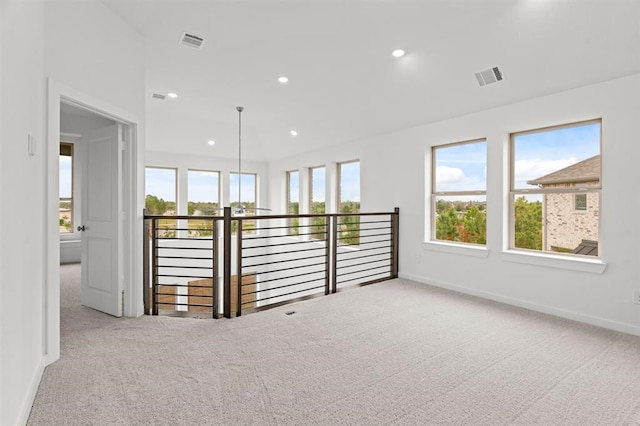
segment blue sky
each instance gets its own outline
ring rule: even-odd
[[[72,192],[72,158],[69,156],[59,156],[60,164],[59,191],[59,197],[64,198],[72,198],[71,190]]]
[[[600,153],[600,123],[590,123],[590,124],[519,135],[514,138],[514,150],[515,180],[517,189],[531,187],[526,181],[538,178],[571,165]],[[487,163],[486,142],[470,143],[439,147],[435,151],[436,181],[436,192],[486,190],[486,173]]]
[[[241,202],[255,202],[256,184],[256,174],[250,174],[242,173],[241,180],[242,187],[241,190]],[[230,198],[232,203],[238,201],[239,191],[239,173],[230,173]]]
[[[176,169],[154,168],[145,168],[145,194],[154,195],[166,201],[176,202]]]
[[[600,154],[600,122],[584,125],[557,129],[541,132],[516,136],[514,140],[514,153],[515,173],[514,177],[516,188],[522,188],[533,187],[526,184],[526,181],[535,179],[569,166],[583,160]]]
[[[289,201],[294,202],[300,202],[299,183],[299,171],[289,171]]]
[[[360,162],[345,163],[340,165],[340,195],[341,201],[360,201]]]
[[[486,141],[477,142],[453,145],[440,147],[435,150],[436,182],[436,192],[457,191],[486,190],[486,164],[487,160]]]
[[[188,201],[195,202],[219,202],[219,173],[217,172],[188,170]]]
[[[311,169],[312,191],[312,202],[325,202],[326,174],[326,167],[319,167]]]

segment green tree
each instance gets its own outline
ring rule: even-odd
[[[463,218],[462,223],[465,235],[463,241],[471,243],[482,244],[486,244],[486,214],[480,211],[478,207],[474,205],[467,210]]]
[[[169,208],[168,203],[164,200],[154,195],[148,194],[145,199],[145,207],[149,212],[149,214],[154,215],[163,215]]]
[[[441,240],[456,241],[460,241],[459,222],[458,213],[452,205],[448,210],[439,215],[436,221],[436,239]]]
[[[436,201],[436,212],[439,216],[440,215],[452,207],[452,203],[448,201],[441,199],[440,199]]]
[[[518,197],[515,202],[515,226],[514,235],[516,248],[522,248],[538,250],[542,250],[542,204],[538,201],[530,202],[524,197]]]

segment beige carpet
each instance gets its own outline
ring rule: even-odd
[[[32,425],[250,425],[391,425],[412,424],[499,425],[615,425],[640,424],[640,338],[639,338],[397,279],[230,320],[215,320],[151,317],[119,320],[77,305],[77,277],[62,288],[62,359],[47,368],[28,423]]]

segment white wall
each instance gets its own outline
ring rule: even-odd
[[[144,45],[142,37],[116,17],[97,0],[78,2],[57,2],[0,0],[0,51],[2,55],[2,73],[0,77],[0,131],[2,155],[0,159],[0,179],[1,219],[12,226],[5,226],[0,241],[0,294],[0,424],[12,425],[26,422],[45,362],[54,360],[58,353],[45,353],[48,344],[45,322],[57,332],[58,323],[50,321],[51,312],[46,309],[48,293],[59,278],[49,272],[48,265],[58,261],[57,238],[54,251],[48,246],[47,229],[55,225],[47,222],[48,185],[57,192],[57,184],[48,181],[47,148],[58,143],[57,137],[49,141],[45,129],[46,81],[47,77],[141,117],[140,128],[144,127]],[[29,132],[37,139],[38,154],[32,157],[27,154],[27,136]],[[139,154],[144,155],[144,135],[139,133]],[[142,187],[142,175],[138,175],[136,184]]]
[[[43,39],[44,17],[42,4],[32,2],[6,1],[1,2],[0,13],[2,17],[0,36],[0,48],[2,55],[2,73],[0,77],[0,144],[2,151],[0,158],[0,198],[2,219],[4,224],[0,241],[0,280],[0,425],[13,425],[25,422],[42,373],[44,300],[43,269],[44,223],[44,171],[45,157],[42,150],[44,135],[44,112]],[[28,133],[37,139],[38,155],[28,156],[27,143]]]
[[[283,204],[282,180],[284,171],[322,162],[361,158],[361,194],[363,211],[390,211],[396,206],[400,207],[400,276],[485,297],[640,335],[640,306],[632,304],[632,291],[640,288],[640,270],[636,267],[640,244],[640,227],[636,218],[640,203],[636,188],[640,173],[637,163],[640,147],[637,141],[637,114],[640,109],[640,74],[627,77],[402,131],[270,163],[271,204],[275,206]],[[508,135],[513,132],[602,117],[602,199],[600,245],[602,263],[557,261],[540,256],[517,256],[507,250]],[[426,157],[430,146],[487,137],[488,145],[488,242],[486,251],[456,250],[434,244],[425,244],[425,214],[427,179]]]

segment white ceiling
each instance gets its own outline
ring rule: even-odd
[[[337,0],[217,0],[204,1],[102,0],[111,10],[135,27],[146,39],[147,105],[147,149],[234,158],[237,154],[237,105],[243,105],[243,158],[269,160],[389,132],[640,72],[640,0]],[[473,73],[497,65],[504,71],[504,82],[480,88]],[[206,38],[202,51],[177,45],[184,30]],[[179,99],[160,101],[151,98],[152,93],[178,92]],[[395,48],[404,48],[408,54],[397,60],[390,55]],[[282,74],[291,80],[286,86],[276,80]],[[218,143],[212,148],[206,144],[211,137]],[[295,128],[300,135],[292,137],[288,131]]]

